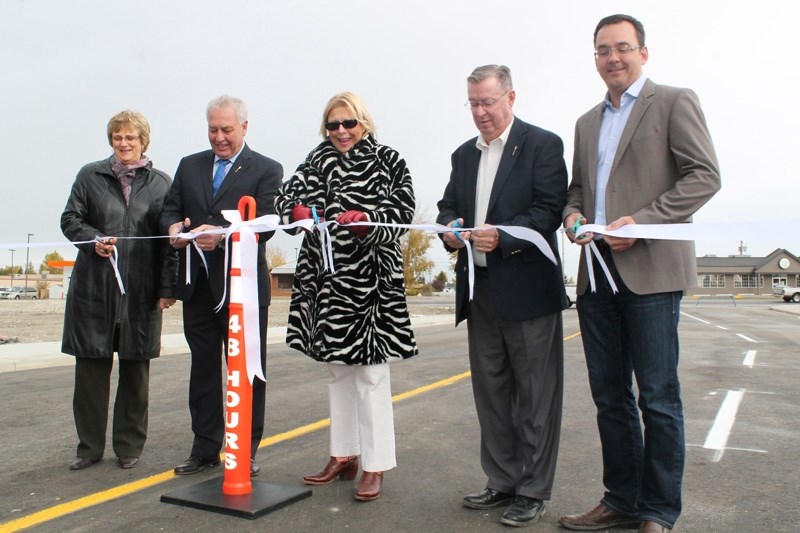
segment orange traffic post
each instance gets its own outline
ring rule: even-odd
[[[239,232],[234,232],[231,238],[232,251],[231,256],[230,282],[229,325],[227,352],[227,376],[225,430],[225,467],[223,487],[223,493],[230,495],[238,495],[249,494],[252,489],[250,474],[252,416],[252,385],[249,380],[246,365],[246,355],[244,329],[243,292],[241,277],[241,253]],[[254,198],[246,196],[240,199],[238,207],[242,220],[254,219],[256,206]]]
[[[246,361],[244,310],[244,281],[242,277],[242,252],[239,232],[231,235],[229,323],[227,354],[227,383],[225,399],[226,410],[225,421],[225,459],[224,476],[212,478],[192,486],[183,487],[161,496],[161,502],[186,506],[250,519],[254,519],[311,496],[313,492],[307,487],[288,486],[250,480],[250,471],[252,420],[252,385],[249,380]],[[244,197],[239,200],[238,208],[242,220],[253,220],[256,215],[256,203],[252,197]]]

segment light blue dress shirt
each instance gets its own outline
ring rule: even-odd
[[[621,97],[619,109],[613,106],[607,94],[604,102],[605,106],[601,123],[598,144],[595,207],[595,224],[606,225],[610,222],[607,218],[605,201],[607,188],[611,170],[623,131],[635,102],[647,78],[643,75],[630,86]]]

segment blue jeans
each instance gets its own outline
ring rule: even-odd
[[[679,355],[678,328],[681,292],[638,295],[630,292],[615,274],[615,281],[621,291],[613,295],[600,274],[597,293],[586,292],[578,298],[578,313],[591,390],[597,410],[597,421],[602,446],[605,493],[603,503],[612,509],[672,528],[681,511],[681,489],[685,457],[684,421],[677,368]],[[634,375],[638,391],[638,407],[632,381]],[[644,430],[640,423],[640,409]]]

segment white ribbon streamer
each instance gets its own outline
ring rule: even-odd
[[[111,263],[116,279],[118,283],[119,289],[122,295],[126,293],[118,266],[118,250],[116,245],[112,245],[112,252],[108,258]]]
[[[596,293],[596,284],[593,266],[592,253],[596,257],[605,275],[614,294],[618,292],[618,288],[612,276],[608,267],[594,241],[592,241],[586,246],[584,246],[584,251],[587,264],[587,267],[591,292]]]
[[[225,228],[218,228],[195,233],[181,233],[177,237],[194,240],[198,236],[203,234],[222,235],[225,241],[225,255],[224,272],[229,272],[229,257],[228,250],[230,235],[239,232],[240,274],[242,286],[242,309],[245,340],[246,365],[248,378],[252,384],[255,377],[266,381],[261,364],[261,356],[258,290],[258,247],[256,233],[301,227],[308,229],[314,224],[310,219],[283,225],[277,215],[266,215],[250,220],[242,220],[238,210],[224,210],[220,213],[231,225]],[[224,305],[227,299],[228,283],[227,274],[224,278],[223,295],[215,310],[219,311]]]
[[[580,226],[580,233],[591,233],[626,238],[672,240],[718,240],[722,236],[736,235],[737,239],[769,240],[776,234],[785,240],[786,228],[798,227],[798,220],[759,221],[662,224],[630,224],[615,230],[608,230],[604,225],[588,224]],[[223,234],[225,239],[225,268],[228,268],[228,239],[233,232],[239,231],[245,240],[241,241],[243,253],[242,264],[245,269],[254,268],[257,263],[257,245],[249,239],[256,233],[301,227],[307,230],[315,227],[319,230],[325,268],[335,272],[332,248],[332,240],[328,227],[333,221],[327,221],[316,224],[310,219],[302,220],[287,224],[280,224],[277,215],[267,215],[248,221],[242,221],[237,210],[222,212],[236,214],[225,216],[231,223],[230,227],[194,233],[180,233],[178,237],[191,240],[202,234]],[[528,228],[513,226],[492,226],[515,237],[532,243],[555,264],[556,259],[546,240],[537,232]],[[443,233],[457,231],[476,231],[488,228],[453,228],[435,224],[401,224],[366,222],[355,222],[342,226],[380,226]],[[614,292],[618,290],[594,242],[584,247],[592,291],[596,290],[591,256],[598,260]],[[96,240],[68,242],[0,243],[0,248],[35,248],[95,243],[99,236]],[[470,301],[473,297],[474,271],[471,246],[467,246],[469,294]],[[126,294],[118,268],[119,255],[116,246],[111,261],[121,293]],[[260,351],[247,346],[248,360],[252,353],[259,358],[258,365],[248,365],[248,373],[252,380],[251,367],[254,372],[260,368]],[[258,332],[258,320],[256,303],[255,324],[247,328],[249,333]],[[138,239],[171,238],[168,236],[146,237],[115,237],[119,239]],[[189,274],[190,254],[187,246],[187,285],[191,278]],[[227,276],[225,276],[225,287],[220,306],[224,305],[227,293]],[[207,273],[208,269],[204,254],[198,249]],[[257,290],[245,290],[246,294],[257,294]],[[249,314],[251,321],[253,316],[251,310]]]
[[[191,285],[191,250],[192,246],[197,251],[208,277],[209,273],[209,270],[205,255],[196,240],[190,242],[191,246],[185,246],[185,285]]]
[[[228,239],[232,233],[238,232],[239,236],[240,270],[240,278],[242,290],[241,299],[243,319],[247,374],[249,381],[253,383],[255,376],[266,382],[261,363],[261,354],[259,312],[257,259],[258,249],[256,233],[251,226],[241,219],[241,213],[237,210],[226,210],[221,212],[222,216],[231,223],[230,232],[226,235],[225,272],[228,272],[228,255],[227,251]],[[277,224],[277,216],[272,215],[275,219]]]
[[[586,224],[579,226],[578,234],[590,233],[625,238],[663,240],[683,240],[687,241],[706,240],[715,240],[723,236],[735,234],[737,239],[751,239],[762,240],[771,235],[778,229],[796,227],[798,220],[777,220],[775,221],[725,222],[701,222],[666,224],[629,224],[614,230],[609,230],[606,226],[595,224]],[[596,292],[596,287],[592,265],[592,252],[599,262],[613,291],[618,292],[617,286],[613,280],[609,270],[593,241],[588,245],[584,246],[591,292]]]
[[[593,233],[625,238],[636,238],[666,240],[718,240],[735,234],[737,240],[749,239],[754,240],[763,240],[786,228],[797,227],[799,220],[774,220],[770,221],[712,222],[701,222],[666,224],[629,224],[615,230],[608,230],[606,226],[595,224],[580,225],[579,233]],[[781,238],[785,238],[785,234],[781,234]]]
[[[352,226],[371,226],[410,229],[440,233],[445,233],[457,231],[478,231],[493,228],[500,230],[516,238],[530,242],[536,246],[552,263],[557,264],[557,260],[549,245],[542,235],[536,231],[526,227],[497,225],[498,226],[484,226],[477,228],[450,227],[439,224],[407,224],[364,222],[355,222],[342,225],[343,227]],[[473,300],[474,274],[474,264],[472,254],[471,243],[466,243],[467,254],[469,300]]]
[[[323,261],[323,268],[330,271],[332,274],[336,272],[333,258],[332,239],[329,229],[330,224],[334,223],[336,221],[323,221],[315,224],[315,226],[320,231],[320,243],[322,251]]]

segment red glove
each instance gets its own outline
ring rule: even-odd
[[[350,210],[339,215],[336,220],[337,223],[342,225],[354,222],[367,222],[368,218],[366,214],[360,211],[354,210]],[[344,228],[359,237],[364,237],[368,234],[369,227],[365,226],[353,226]]]
[[[299,204],[292,208],[291,214],[291,218],[293,222],[300,221],[298,220],[312,219],[313,217],[311,208],[305,206],[301,204]]]

